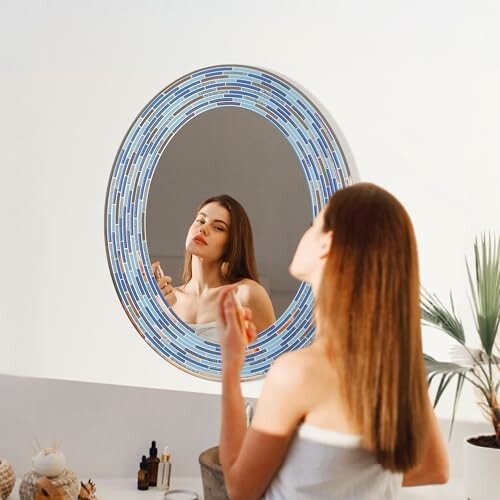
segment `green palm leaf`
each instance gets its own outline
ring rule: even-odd
[[[424,358],[430,386],[434,379],[439,379],[439,384],[434,401],[435,406],[453,379],[456,379],[455,393],[450,431],[451,436],[457,406],[465,379],[477,388],[483,399],[479,404],[490,412],[498,412],[497,398],[500,385],[500,364],[499,357],[492,354],[500,324],[500,236],[482,235],[480,240],[476,239],[474,245],[474,274],[466,261],[466,266],[471,295],[471,301],[476,329],[487,358],[472,355],[472,350],[465,345],[465,336],[461,320],[456,316],[452,297],[450,292],[451,311],[436,297],[423,289],[421,296],[421,310],[424,324],[438,328],[460,343],[469,355],[473,365],[463,366],[457,363],[441,362],[424,353]],[[500,436],[500,429],[496,429],[497,423],[493,418],[496,435]]]
[[[455,378],[457,381],[455,391],[454,402],[452,412],[452,417],[449,432],[449,438],[450,440],[454,424],[456,412],[466,374],[471,369],[468,367],[464,367],[456,363],[444,362],[438,361],[430,356],[425,354],[424,355],[424,360],[428,377],[429,388],[435,377],[440,377],[440,381],[434,400],[433,406],[436,407],[440,399],[450,382]]]
[[[463,326],[461,320],[456,315],[454,309],[453,300],[450,292],[451,311],[446,308],[442,302],[438,299],[436,295],[428,293],[424,288],[421,295],[421,306],[422,318],[427,325],[440,329],[449,335],[455,340],[464,345],[465,343],[465,338]]]
[[[466,260],[467,271],[471,294],[475,325],[481,341],[483,348],[488,355],[491,356],[500,322],[500,238],[495,239],[490,235],[487,236],[483,235],[480,242],[476,239],[474,246],[475,264],[475,273],[474,277]]]
[[[434,402],[434,406],[436,406],[444,391],[448,385],[455,376],[463,377],[470,369],[470,367],[465,367],[456,363],[438,361],[430,356],[425,354],[424,355],[424,360],[427,373],[429,386],[430,386],[435,377],[440,377],[440,384],[437,391]]]

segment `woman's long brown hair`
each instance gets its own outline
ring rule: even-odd
[[[243,207],[237,200],[226,194],[222,194],[209,198],[199,205],[197,213],[205,206],[210,203],[216,203],[225,208],[230,213],[230,219],[228,239],[228,244],[225,252],[221,260],[221,264],[224,263],[224,275],[225,281],[229,284],[247,278],[258,282],[252,232],[250,221],[246,212]],[[182,279],[183,284],[188,283],[192,276],[192,269],[191,265],[192,257],[190,253],[186,252],[184,260]]]
[[[364,446],[375,453],[379,463],[386,469],[404,472],[417,465],[422,455],[427,432],[426,412],[428,401],[421,337],[418,258],[414,232],[409,216],[398,200],[385,190],[372,184],[360,183],[336,192],[329,202],[324,215],[324,230],[333,232],[331,248],[327,258],[317,299],[316,316],[318,323],[318,335],[325,338],[348,410],[362,432]]]

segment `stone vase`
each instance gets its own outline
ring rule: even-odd
[[[222,467],[220,463],[219,452],[219,447],[217,446],[208,449],[202,452],[199,457],[204,496],[204,500],[230,500],[226,490]]]

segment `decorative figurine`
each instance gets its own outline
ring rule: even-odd
[[[98,500],[96,496],[95,495],[96,490],[95,483],[92,482],[90,477],[88,481],[85,485],[82,481],[81,484],[80,482],[81,486],[80,492],[78,496],[78,500]]]

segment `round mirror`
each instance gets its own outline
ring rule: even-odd
[[[300,237],[313,218],[334,191],[351,183],[350,171],[336,137],[321,113],[304,94],[278,76],[259,69],[240,66],[218,66],[196,71],[169,85],[146,106],[132,125],[118,152],[109,184],[106,207],[106,235],[109,264],[117,292],[131,321],[148,344],[159,354],[178,367],[198,376],[211,379],[220,379],[220,350],[216,339],[202,334],[192,310],[180,307],[165,298],[152,263],[160,262],[162,271],[171,276],[178,298],[186,285],[183,275],[186,256],[193,257],[190,245],[191,226],[199,223],[204,201],[224,193],[237,200],[245,212],[251,228],[256,265],[255,279],[265,291],[275,315],[263,325],[256,341],[250,345],[241,377],[246,380],[264,376],[275,357],[286,351],[299,348],[309,343],[313,336],[311,293],[308,286],[295,282],[288,274],[288,267]]]

